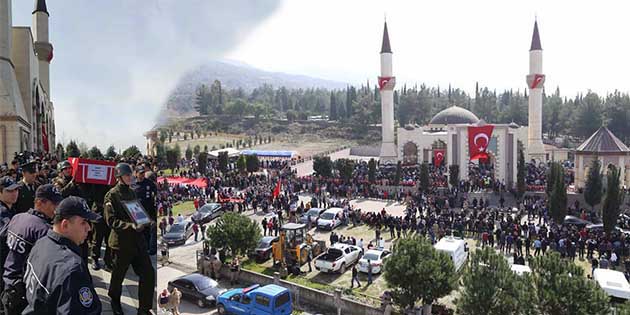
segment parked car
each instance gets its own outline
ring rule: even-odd
[[[563,224],[568,225],[573,225],[577,226],[581,228],[594,223],[574,216],[566,215]]]
[[[332,230],[336,227],[341,225],[342,222],[339,218],[344,210],[341,208],[333,207],[323,212],[320,216],[317,223],[317,228],[320,229]]]
[[[264,236],[259,242],[256,248],[250,252],[250,256],[255,258],[261,261],[266,261],[271,257],[272,253],[272,248],[273,244],[279,240],[279,237],[275,236]]]
[[[202,308],[216,305],[217,297],[228,290],[223,288],[214,280],[201,274],[194,273],[192,274],[185,275],[168,282],[168,290],[172,291],[173,288],[177,288],[182,294],[182,298],[192,301],[198,306]]]
[[[368,259],[372,267],[372,273],[377,274],[381,272],[385,260],[389,257],[390,253],[388,250],[372,250],[365,251],[365,254],[361,258],[358,263],[358,271],[368,273]]]
[[[164,236],[162,236],[163,240],[167,243],[168,246],[183,245],[194,233],[192,227],[194,222],[188,221],[183,221],[185,222],[177,223],[173,224]]]
[[[311,208],[305,213],[300,217],[300,222],[306,225],[309,217],[311,218],[311,223],[315,225],[316,225],[320,215],[326,211],[326,209],[320,208]]]
[[[290,292],[287,288],[272,284],[261,287],[256,285],[246,288],[233,289],[223,293],[217,299],[217,312],[221,315],[227,314],[242,315],[287,315],[292,314],[292,300]]]
[[[206,224],[225,213],[225,210],[221,204],[217,203],[208,203],[199,208],[191,217],[192,221],[198,224]]]
[[[315,258],[315,265],[316,269],[323,272],[339,272],[343,274],[346,270],[347,267],[357,262],[363,254],[363,249],[357,246],[340,243],[336,243],[326,251],[326,252]]]

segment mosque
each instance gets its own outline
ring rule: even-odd
[[[53,57],[53,47],[49,40],[49,14],[45,0],[36,0],[32,14],[33,22],[32,26],[12,26],[12,0],[0,0],[0,162],[10,162],[15,152],[30,151],[50,152],[55,150],[55,131],[54,108],[50,98],[50,88],[49,67]]]
[[[520,126],[514,123],[506,124],[496,124],[484,121],[468,110],[457,106],[451,106],[436,114],[425,127],[401,126],[394,131],[393,91],[395,84],[392,67],[392,54],[386,22],[384,28],[381,55],[381,74],[378,81],[381,94],[382,126],[382,142],[380,152],[381,163],[396,162],[401,161],[405,164],[413,164],[427,162],[436,162],[459,166],[459,178],[468,178],[469,163],[475,163],[479,160],[487,161],[494,166],[494,178],[511,187],[516,181],[518,154],[518,142],[522,143],[526,160],[546,161],[551,158],[542,141],[542,94],[545,78],[542,69],[542,50],[537,22],[535,22],[529,55],[529,73],[526,77],[529,95],[528,106],[528,126]]]

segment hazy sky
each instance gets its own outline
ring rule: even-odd
[[[535,15],[538,19],[544,56],[544,68],[548,90],[560,86],[561,94],[571,96],[590,88],[599,93],[617,90],[630,91],[630,45],[627,39],[630,32],[630,4],[622,1],[486,1],[280,0],[47,0],[50,17],[50,38],[55,48],[51,71],[51,94],[55,105],[58,141],[66,142],[72,139],[99,146],[103,151],[110,143],[120,148],[133,144],[144,147],[143,132],[150,129],[169,92],[181,74],[208,60],[226,58],[238,60],[262,69],[307,75],[344,82],[374,82],[379,73],[379,56],[384,16],[387,16],[398,86],[404,83],[425,83],[446,88],[449,83],[470,93],[474,91],[475,82],[497,89],[523,89],[528,68],[528,54]],[[31,25],[32,0],[13,0],[14,25]]]

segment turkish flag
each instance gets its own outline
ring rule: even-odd
[[[42,136],[43,148],[45,152],[49,152],[49,148],[48,139],[45,128],[45,124],[42,123]]]
[[[388,82],[393,78],[391,77],[378,77],[378,80],[379,90],[383,90],[383,89]]]
[[[469,148],[470,160],[474,160],[482,158],[487,160],[487,150],[492,134],[494,126],[492,125],[486,125],[478,127],[468,127],[468,138]]]
[[[275,198],[279,196],[280,192],[281,185],[281,181],[279,179],[273,191],[273,198]]]
[[[443,161],[445,153],[445,150],[443,149],[437,149],[433,150],[433,158],[434,164],[436,167],[440,167]]]

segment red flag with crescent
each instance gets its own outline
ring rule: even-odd
[[[388,82],[393,78],[391,77],[378,77],[378,80],[379,90],[383,90],[383,89]]]
[[[483,125],[485,126],[475,127],[472,126],[468,127],[468,134],[469,150],[470,160],[483,159],[487,159],[487,149],[489,145],[493,130],[494,126],[492,125]]]
[[[433,151],[433,158],[434,164],[436,167],[440,167],[444,159],[445,151],[444,149],[436,149],[434,150]]]

